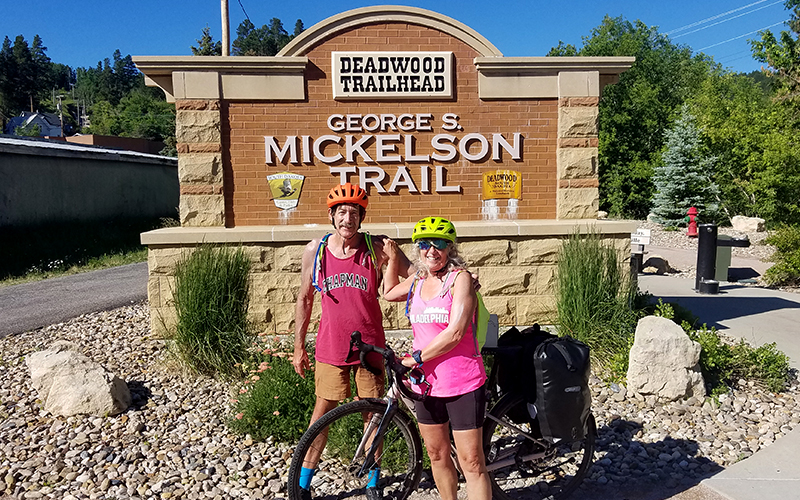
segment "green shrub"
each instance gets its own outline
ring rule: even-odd
[[[296,443],[307,428],[315,402],[313,373],[308,373],[304,379],[297,375],[292,364],[285,353],[273,353],[269,350],[265,350],[259,354],[246,366],[248,375],[234,403],[233,415],[229,420],[229,427],[236,432],[243,434],[249,434],[256,440],[263,440],[270,436],[287,443]]]
[[[636,287],[630,278],[630,271],[621,263],[617,249],[603,241],[599,235],[591,234],[584,236],[573,234],[562,243],[558,258],[558,272],[556,284],[557,316],[559,334],[571,336],[586,343],[591,349],[596,360],[605,368],[616,357],[625,356],[634,333],[639,315],[634,308],[637,297]]]
[[[751,380],[771,391],[776,392],[784,390],[789,382],[790,370],[788,357],[776,348],[774,343],[763,345],[755,349],[742,340],[732,345],[725,342],[714,328],[709,329],[704,326],[698,330],[688,332],[689,337],[701,344],[700,367],[707,386],[713,395],[724,393],[740,379]]]
[[[238,364],[246,360],[253,340],[252,330],[247,317],[249,302],[249,285],[250,260],[241,248],[234,250],[230,248],[202,245],[175,266],[175,288],[173,294],[177,317],[177,323],[171,337],[171,345],[180,360],[197,372],[212,375],[232,376],[237,374]]]
[[[642,312],[646,315],[650,314],[672,320],[677,324],[681,325],[687,332],[698,326],[699,318],[686,308],[676,303],[664,303],[660,297],[657,303],[649,304],[642,308]]]
[[[784,353],[778,350],[775,343],[764,344],[756,348],[751,347],[742,340],[732,347],[732,354],[734,371],[739,377],[749,380],[755,380],[771,391],[779,392],[785,389],[789,381],[789,359]]]
[[[784,225],[777,229],[775,233],[765,239],[765,243],[774,245],[776,249],[772,259],[776,263],[768,269],[764,274],[764,278],[767,283],[771,285],[790,285],[788,286],[800,285],[800,226],[796,225],[792,226]]]

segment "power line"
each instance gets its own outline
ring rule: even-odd
[[[727,18],[691,31],[674,36],[673,38],[677,38],[695,33],[703,30],[732,20],[741,17],[758,11],[779,3],[781,3],[785,0],[777,0],[777,1],[761,7],[752,10],[747,12],[742,13],[732,17]],[[701,23],[706,21],[702,21]]]
[[[719,18],[759,4],[764,2],[768,0],[759,0],[753,3],[710,17],[684,26],[667,32],[664,34],[668,35],[689,29],[694,27]]]
[[[246,19],[249,21],[250,21],[250,19],[246,12],[244,8],[241,0],[238,0],[238,2],[244,14]],[[762,0],[765,1],[767,0]]]
[[[746,36],[754,34],[775,26],[787,23],[785,21],[781,21],[768,26],[767,26],[757,30],[722,41],[696,50],[697,52],[701,52],[707,49],[742,38]]]

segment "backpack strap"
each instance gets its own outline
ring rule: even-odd
[[[410,288],[407,296],[405,312],[405,316],[410,319],[410,306],[414,293],[416,287],[419,280],[419,274],[415,274],[413,283]]]
[[[319,284],[318,274],[322,272],[321,263],[328,240],[331,235],[331,232],[322,237],[318,246],[315,257],[312,273],[312,284],[315,289],[321,294],[322,290]]]
[[[329,233],[322,237],[317,248],[312,273],[312,285],[318,292],[322,292],[320,285],[319,274],[322,274],[322,261],[324,256],[328,241],[332,233]],[[371,234],[364,232],[363,235],[369,251],[370,256],[377,272],[377,261]]]
[[[486,333],[486,329],[483,324],[488,322],[488,312],[485,307],[481,294],[476,291],[477,298],[475,311],[474,311],[471,324],[474,349],[473,357],[478,357],[485,341]],[[467,272],[467,269],[457,269],[449,273],[444,282],[441,294],[442,298],[447,292],[451,292],[454,286],[458,275],[463,272]],[[447,284],[451,274],[454,279],[448,288]]]
[[[374,249],[372,237],[370,233],[364,231],[363,235],[369,251],[374,266],[377,268],[377,262],[376,254]]]

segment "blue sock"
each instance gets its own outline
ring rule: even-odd
[[[309,490],[312,479],[315,473],[315,469],[311,469],[302,467],[300,472],[299,483],[300,487],[306,490]]]
[[[373,487],[377,487],[380,475],[380,468],[374,468],[369,471],[368,476],[368,481],[367,488]]]

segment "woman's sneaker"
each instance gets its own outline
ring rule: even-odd
[[[375,487],[366,487],[366,496],[367,500],[383,500],[383,493],[381,488]]]

